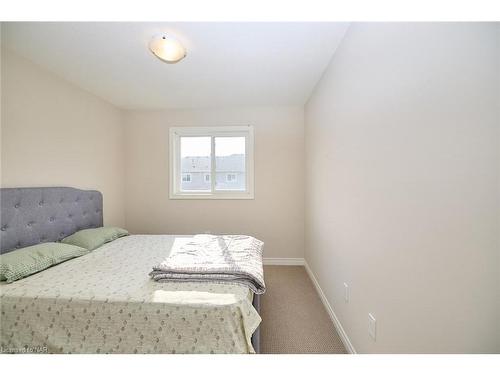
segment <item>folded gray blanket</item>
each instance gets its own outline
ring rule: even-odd
[[[205,282],[236,283],[246,285],[256,294],[262,294],[266,291],[263,274],[262,257],[263,242],[250,236],[234,235],[217,236],[213,235],[197,235],[192,238],[188,238],[184,241],[176,241],[173,246],[169,255],[162,263],[153,267],[153,271],[149,275],[157,282]]]

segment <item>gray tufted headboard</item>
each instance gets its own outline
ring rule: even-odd
[[[0,253],[5,253],[20,248],[44,242],[55,242],[82,229],[99,227],[103,226],[102,195],[99,191],[83,190],[67,187],[37,187],[33,188],[0,188],[1,219],[0,224]]]

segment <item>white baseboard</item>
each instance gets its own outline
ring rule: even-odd
[[[356,351],[349,338],[342,326],[333,309],[322,290],[314,274],[306,261],[304,259],[304,265],[308,274],[314,285],[329,315],[335,326],[346,349],[350,354],[356,354]]]
[[[305,262],[304,258],[263,258],[263,264],[266,265],[300,265],[304,266]]]

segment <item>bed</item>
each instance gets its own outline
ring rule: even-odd
[[[3,351],[65,353],[259,353],[259,298],[243,285],[204,283],[157,283],[147,277],[152,265],[163,259],[176,241],[184,241],[191,236],[159,235],[132,235],[117,239],[85,255],[65,262],[10,284],[0,283],[1,318],[0,323],[0,341]],[[60,187],[56,188],[31,188],[1,189],[1,224],[0,241],[2,253],[41,242],[56,241],[82,229],[102,226],[102,196],[99,192]]]

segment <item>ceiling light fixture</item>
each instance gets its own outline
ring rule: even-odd
[[[186,55],[186,51],[184,47],[178,40],[173,37],[169,35],[164,34],[160,34],[153,37],[149,44],[149,48],[153,54],[161,60],[168,63],[175,63],[183,59]]]

